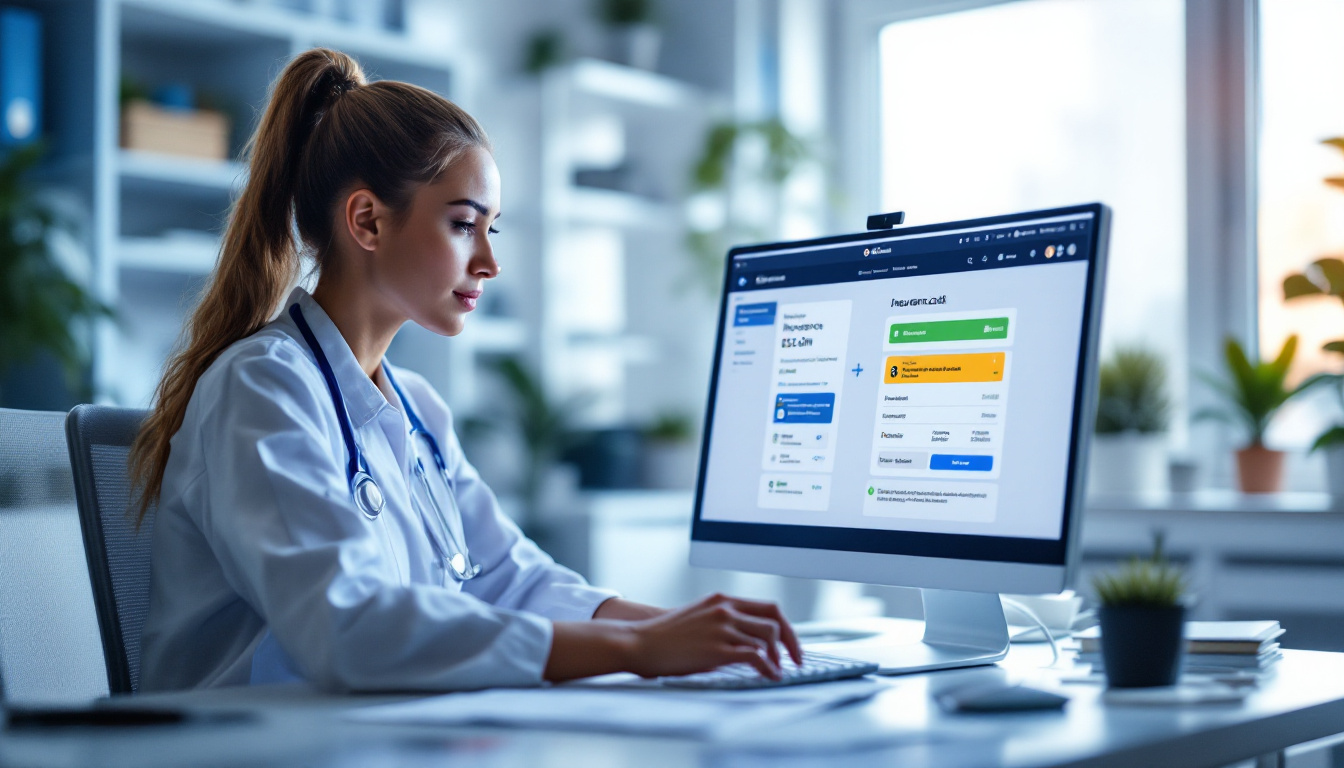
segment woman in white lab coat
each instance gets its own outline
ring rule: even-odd
[[[798,660],[797,640],[775,605],[717,595],[673,612],[626,601],[556,564],[501,513],[494,496],[462,454],[447,406],[421,377],[383,361],[389,342],[407,319],[446,337],[462,332],[483,288],[500,270],[490,240],[500,205],[500,180],[486,136],[471,116],[434,93],[400,82],[366,82],[356,62],[341,53],[319,49],[300,54],[280,75],[251,145],[249,179],[230,215],[217,268],[190,322],[190,336],[168,363],[154,407],[131,453],[143,494],[142,516],[155,505],[151,597],[142,646],[140,689],[150,691],[304,679],[334,690],[444,690],[526,685],[625,670],[648,676],[692,673],[740,661],[776,677],[781,643]],[[319,271],[314,292],[296,288],[301,254],[312,255]]]

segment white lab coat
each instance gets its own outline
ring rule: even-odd
[[[200,378],[172,446],[154,526],[150,605],[143,633],[140,690],[157,691],[279,681],[299,677],[333,690],[445,690],[538,684],[550,649],[553,620],[586,620],[613,592],[590,587],[575,573],[556,564],[503,515],[492,492],[464,457],[446,406],[422,377],[397,367],[393,374],[445,454],[472,560],[483,567],[480,576],[462,584],[448,576],[429,541],[420,514],[410,501],[414,452],[409,423],[391,387],[384,392],[365,375],[338,329],[305,291],[296,288],[284,307],[297,302],[332,366],[369,470],[387,499],[381,516],[370,521],[353,504],[346,472],[347,454],[331,397],[313,356],[287,312],[257,333],[229,347]],[[447,493],[437,472],[429,473],[437,494]]]

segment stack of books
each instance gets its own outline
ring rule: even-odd
[[[1186,646],[1182,669],[1184,673],[1219,675],[1224,674],[1254,674],[1265,670],[1283,657],[1277,640],[1285,631],[1277,621],[1261,621],[1236,621],[1218,622],[1192,621],[1185,624]],[[1076,634],[1080,647],[1078,662],[1092,664],[1094,671],[1104,671],[1100,627],[1093,627]]]

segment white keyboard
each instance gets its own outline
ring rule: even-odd
[[[713,689],[742,689],[774,687],[827,681],[857,677],[876,672],[880,666],[874,663],[806,651],[801,666],[797,665],[784,652],[781,666],[782,680],[772,680],[763,676],[748,664],[733,664],[708,672],[682,676],[661,678],[663,685],[682,688]]]

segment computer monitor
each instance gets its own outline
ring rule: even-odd
[[[1096,360],[1110,211],[1101,203],[821,239],[733,248],[728,257],[692,527],[691,563],[697,565],[786,575],[924,588],[926,632],[918,647],[882,651],[878,660],[888,673],[993,662],[1007,652],[1007,629],[996,593],[1054,593],[1068,586],[1074,565],[1095,396]]]

